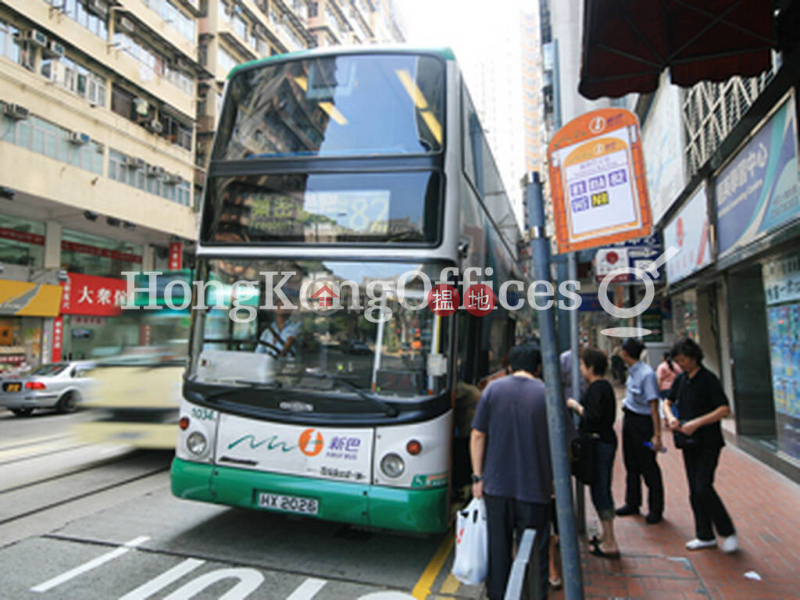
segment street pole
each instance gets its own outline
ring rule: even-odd
[[[562,395],[559,357],[555,327],[555,309],[558,299],[556,295],[547,309],[539,311],[539,320],[544,376],[546,384],[546,396],[550,450],[556,500],[556,510],[559,527],[565,596],[567,600],[583,600],[584,596],[571,484],[571,475],[568,460],[566,429],[566,411]],[[545,233],[545,218],[542,188],[538,173],[532,172],[525,177],[525,194],[529,220],[534,280],[551,282],[549,241]]]
[[[571,388],[575,399],[580,401],[581,384],[579,348],[579,310],[571,310],[569,314],[570,327],[571,369]],[[577,521],[577,532],[583,535],[586,531],[586,522],[585,491],[583,483],[575,477],[575,486]],[[577,252],[570,252],[568,258],[568,278],[572,281],[578,281],[577,264]],[[577,414],[574,421],[578,421]]]
[[[569,313],[569,344],[571,351],[571,387],[576,400],[580,401],[580,376],[578,344],[579,338],[578,311],[574,310]],[[560,63],[558,39],[552,39],[553,83],[554,127],[557,132],[562,126],[560,71]],[[575,478],[575,490],[578,531],[582,534],[586,533],[585,499],[584,484]],[[577,253],[569,252],[567,260],[567,268],[566,279],[573,281],[578,281],[577,268]],[[567,344],[567,334],[566,319],[563,314],[558,313],[558,321],[559,347],[564,348]],[[563,261],[559,264],[558,275],[559,282],[564,281]],[[576,427],[579,420],[577,415],[573,418]]]

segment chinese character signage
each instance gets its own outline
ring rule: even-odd
[[[553,138],[548,149],[550,165],[549,170],[559,253],[597,247],[649,235],[651,230],[651,217],[637,117],[626,109],[609,108],[590,112],[568,123]]]
[[[115,316],[121,314],[121,307],[125,302],[127,284],[125,280],[74,273],[68,273],[68,279],[62,283],[63,291],[60,314],[95,316]]]
[[[5,315],[47,317],[56,317],[59,313],[59,307],[61,299],[61,290],[60,286],[12,280],[0,280],[0,315]]]
[[[717,175],[715,187],[719,252],[721,256],[746,245],[773,229],[800,217],[800,188],[798,181],[797,131],[794,96],[790,97],[769,119],[746,145],[739,150],[734,159]]]
[[[169,271],[182,270],[183,250],[183,242],[171,242],[169,245]]]
[[[64,324],[63,317],[59,316],[54,319],[53,326],[51,362],[59,362],[62,360],[63,344],[63,328]]]
[[[712,262],[706,188],[702,185],[668,225],[664,229],[665,244],[667,248],[674,247],[678,249],[678,253],[666,263],[668,283],[673,284],[704,268]]]
[[[789,257],[768,262],[763,266],[763,278],[767,305],[773,305],[788,302],[800,302],[800,254],[796,254]]]

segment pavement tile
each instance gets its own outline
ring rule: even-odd
[[[670,434],[665,432],[668,451],[659,457],[666,493],[665,521],[655,526],[646,525],[642,516],[619,518],[614,523],[622,558],[615,561],[588,555],[584,545],[583,564],[586,598],[625,598],[707,600],[763,600],[800,598],[800,509],[800,486],[730,444],[723,450],[714,485],[734,520],[741,547],[740,552],[729,556],[717,549],[689,552],[684,543],[694,537],[694,525],[681,453],[673,446]],[[623,504],[625,473],[620,449],[616,457],[613,490],[617,505]],[[586,498],[587,528],[590,535],[600,530],[587,490]],[[751,571],[758,573],[762,581],[746,579],[744,574]],[[550,596],[558,600],[564,597],[561,589]]]

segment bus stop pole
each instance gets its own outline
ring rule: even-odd
[[[568,459],[566,429],[566,410],[562,395],[559,357],[555,327],[555,303],[559,298],[554,294],[546,309],[539,311],[539,320],[544,376],[546,384],[546,394],[549,441],[556,499],[556,511],[559,525],[565,594],[566,600],[583,600],[584,596],[578,542],[573,505],[570,469]],[[525,176],[525,196],[530,228],[530,239],[533,262],[534,280],[551,283],[550,270],[550,252],[549,241],[545,233],[544,203],[539,173],[531,172]]]
[[[580,401],[581,384],[579,346],[579,310],[572,310],[569,314],[570,325],[571,371],[571,388],[575,399]],[[586,509],[584,484],[576,477],[575,482],[577,532],[581,534],[586,534]],[[568,280],[573,281],[578,281],[577,264],[577,252],[570,252],[568,258]],[[579,417],[575,415],[574,420],[577,424]]]

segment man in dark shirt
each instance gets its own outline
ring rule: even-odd
[[[512,374],[489,384],[483,393],[473,422],[470,446],[473,474],[473,496],[485,499],[489,534],[489,561],[487,592],[490,600],[503,599],[512,561],[512,543],[515,530],[519,541],[525,528],[535,528],[540,562],[539,567],[543,599],[547,596],[550,505],[552,490],[552,475],[544,384],[538,377],[541,370],[541,352],[531,345],[516,346],[508,356]]]
[[[721,546],[724,552],[730,553],[738,550],[738,541],[732,520],[713,486],[715,472],[724,441],[719,421],[730,414],[729,404],[718,378],[702,365],[703,353],[699,345],[690,338],[684,338],[676,343],[672,350],[672,357],[683,371],[675,380],[664,405],[669,428],[688,436],[689,440],[682,449],[690,492],[690,501],[695,518],[696,538],[687,542],[686,547],[691,551],[717,546],[714,530],[723,538]],[[677,418],[673,413],[677,407]]]

